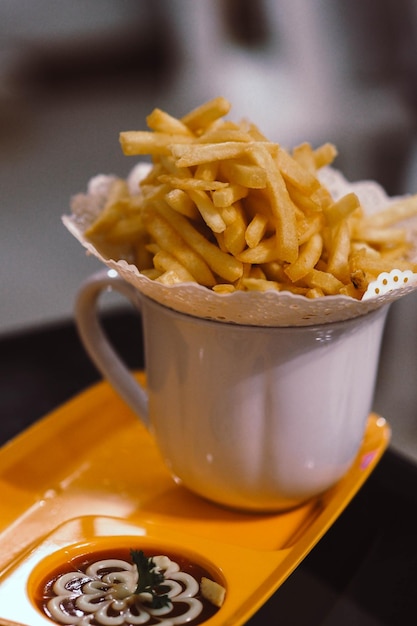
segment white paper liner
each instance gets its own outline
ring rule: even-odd
[[[172,309],[198,317],[239,324],[263,326],[305,326],[340,321],[360,316],[394,301],[417,289],[417,274],[410,271],[395,270],[382,274],[372,283],[360,301],[346,296],[328,296],[312,299],[282,291],[238,291],[227,294],[218,294],[207,288],[194,283],[187,283],[167,286],[141,275],[136,266],[124,260],[117,261],[111,258],[111,249],[99,252],[84,236],[84,232],[96,218],[105,204],[109,187],[114,176],[98,175],[89,181],[87,193],[74,196],[71,203],[72,214],[63,216],[63,223],[86,249],[145,295]],[[373,181],[348,182],[338,170],[327,166],[320,171],[319,177],[335,199],[351,192],[356,193],[366,213],[372,215],[400,198],[390,198],[379,184]],[[134,194],[138,188],[138,182],[149,170],[150,164],[140,162],[132,171],[128,178],[129,187]],[[417,256],[417,220],[408,220],[407,229]]]

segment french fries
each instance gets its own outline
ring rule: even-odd
[[[135,263],[143,274],[164,284],[195,282],[224,295],[237,290],[286,291],[312,298],[338,294],[361,299],[369,284],[380,272],[395,269],[417,270],[417,265],[409,260],[410,248],[406,231],[399,222],[417,215],[417,195],[400,200],[374,216],[366,216],[355,193],[349,193],[334,201],[329,191],[320,181],[317,170],[334,162],[338,152],[332,144],[326,143],[314,149],[306,142],[289,151],[267,139],[255,125],[247,122],[235,123],[225,119],[231,107],[226,99],[220,97],[207,102],[179,119],[159,109],[154,109],[147,118],[148,130],[120,132],[120,144],[125,155],[151,155],[152,169],[140,184],[137,194],[130,194],[125,180],[116,180],[113,184],[105,207],[85,234],[95,245],[120,245],[121,257]]]

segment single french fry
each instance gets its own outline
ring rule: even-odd
[[[192,200],[195,204],[202,217],[205,222],[214,233],[220,233],[224,231],[226,227],[226,225],[218,209],[214,205],[210,197],[206,192],[195,189],[188,189],[187,192]]]
[[[213,143],[236,142],[245,142],[254,141],[250,134],[240,129],[234,129],[213,128],[215,129],[210,129],[200,136],[199,139],[200,143]]]
[[[213,291],[220,294],[227,294],[232,293],[236,291],[236,289],[234,285],[230,283],[217,283],[219,284],[213,286]]]
[[[298,245],[294,207],[289,195],[283,178],[280,172],[274,165],[274,159],[266,148],[263,145],[257,144],[253,147],[252,156],[256,164],[264,168],[267,173],[267,189],[269,193],[270,206],[272,214],[276,223],[276,245],[278,252],[278,259],[286,261],[290,263],[294,262],[298,256]]]
[[[221,251],[225,253],[229,253],[224,241],[224,232],[226,231],[224,231],[220,233],[213,233],[214,237],[214,239],[217,243],[218,246]]]
[[[176,135],[182,135],[193,137],[194,135],[186,125],[180,120],[172,116],[158,108],[156,108],[147,116],[146,121],[149,128],[154,131],[159,132]]]
[[[307,194],[302,191],[288,181],[287,182],[287,189],[290,196],[295,206],[299,208],[307,215],[318,213],[322,211],[322,207],[316,199],[314,194]]]
[[[299,163],[302,168],[309,172],[313,174],[316,172],[316,166],[314,153],[311,144],[307,142],[305,142],[293,148],[292,153],[293,158]]]
[[[151,131],[125,131],[120,133],[120,142],[123,153],[127,156],[142,155],[148,154],[153,156],[160,155],[171,155],[170,145],[173,144],[179,145],[182,143],[189,143],[194,140],[187,135],[164,133],[155,133]]]
[[[333,226],[350,216],[360,205],[359,199],[355,193],[349,193],[340,198],[339,200],[324,208],[324,213],[328,225]]]
[[[230,206],[234,203],[248,195],[248,188],[240,185],[232,184],[226,184],[225,188],[220,188],[213,191],[212,198],[213,204],[218,208],[222,208]]]
[[[297,236],[299,245],[305,244],[311,237],[317,233],[321,232],[323,235],[324,218],[322,213],[315,213],[310,217],[303,217],[303,220],[297,219]]]
[[[190,275],[185,268],[179,267],[179,268],[167,270],[164,272],[159,274],[155,279],[155,281],[166,285],[170,285],[181,284],[189,282],[196,282],[191,280],[190,279]]]
[[[193,177],[187,178],[180,178],[167,174],[158,175],[158,181],[162,183],[178,189],[187,190],[213,191],[227,188],[228,184],[224,182],[199,179]]]
[[[252,248],[248,248],[236,256],[237,259],[243,263],[258,264],[268,263],[274,261],[280,260],[280,250],[277,244],[276,236],[274,235],[266,239],[262,239],[258,245]]]
[[[267,279],[250,277],[245,277],[247,278],[243,278],[241,282],[244,289],[250,291],[258,291],[279,290],[279,285],[277,282],[268,280]]]
[[[280,147],[276,160],[278,166],[284,179],[290,183],[303,193],[310,194],[314,192],[320,185],[318,179],[308,170],[302,167],[288,152],[281,148]]]
[[[217,179],[218,167],[218,161],[213,161],[211,162],[203,163],[198,165],[195,170],[194,177],[197,179],[201,179],[205,181],[213,181]],[[185,167],[181,169],[186,169]]]
[[[266,182],[267,176],[265,171],[262,167],[251,165],[241,162],[224,160],[219,167],[223,175],[231,184],[235,184],[248,189],[262,189],[266,188]]]
[[[326,143],[313,150],[313,154],[314,160],[316,170],[320,169],[325,166],[333,163],[338,154],[337,148],[331,143]]]
[[[189,196],[184,190],[175,188],[166,193],[165,200],[169,206],[178,212],[187,217],[195,220],[201,216],[196,206]]]
[[[195,108],[181,118],[181,122],[194,132],[200,131],[208,126],[216,120],[224,116],[229,112],[231,107],[230,102],[223,97],[217,97]]]
[[[268,224],[268,220],[266,216],[258,212],[253,218],[248,225],[246,229],[245,236],[245,240],[249,248],[255,248],[261,241],[264,237],[267,231]]]
[[[406,241],[406,230],[398,228],[382,228],[370,226],[364,226],[360,223],[353,226],[352,238],[361,241],[365,241],[368,243],[391,246],[403,243]]]
[[[241,204],[237,202],[222,213],[223,218],[226,224],[226,228],[223,233],[224,237],[223,241],[226,250],[235,256],[244,250],[246,243],[245,237],[246,229],[246,218]]]
[[[153,256],[153,261],[154,267],[164,273],[169,272],[174,272],[170,275],[170,279],[175,278],[175,282],[196,282],[196,279],[184,265],[178,261],[176,257],[170,253],[164,250],[160,250]],[[162,281],[166,283],[166,279]]]
[[[312,299],[324,297],[325,294],[324,294],[323,290],[317,287],[313,287],[311,288],[306,290],[305,296],[310,299]]]
[[[336,295],[344,287],[343,283],[330,273],[315,269],[312,269],[304,278],[304,280],[309,287],[313,288],[320,289],[327,295]]]
[[[349,262],[349,258],[351,247],[351,243],[349,227],[346,221],[342,221],[335,227],[331,238],[332,240],[332,245],[328,255],[327,270],[344,283],[348,283],[350,273]]]
[[[276,151],[277,145],[266,142],[261,142],[249,144],[245,142],[240,142],[232,141],[221,143],[205,143],[207,144],[192,143],[184,140],[180,142],[171,141],[170,150],[176,160],[177,167],[190,167],[213,161],[218,161],[228,159],[234,159],[245,156],[252,152],[252,146],[263,146],[272,153]]]
[[[320,258],[323,246],[323,241],[321,236],[319,233],[315,233],[306,243],[301,246],[299,254],[296,260],[285,268],[285,274],[289,277],[292,282],[296,282],[305,277],[316,265]]]

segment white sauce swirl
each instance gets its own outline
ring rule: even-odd
[[[115,626],[147,624],[151,619],[161,626],[176,626],[188,623],[198,617],[203,609],[203,604],[196,596],[199,591],[199,585],[196,579],[188,573],[181,572],[178,564],[165,556],[152,557],[156,570],[164,574],[164,591],[168,596],[170,601],[167,605],[157,609],[149,606],[151,595],[146,592],[135,594],[138,578],[136,566],[126,561],[118,559],[108,559],[96,561],[87,567],[85,571],[74,571],[60,575],[51,587],[56,596],[48,600],[46,606],[52,618],[59,624],[78,626],[88,626],[94,621],[103,626]],[[178,603],[181,603],[182,613],[178,614]]]

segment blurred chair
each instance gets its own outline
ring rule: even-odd
[[[214,0],[170,0],[164,3],[177,34],[181,62],[175,84],[176,96],[186,102],[192,99],[194,104],[217,95],[223,95],[232,101],[234,118],[247,117],[258,124],[265,134],[289,147],[306,140],[316,144],[329,140],[337,144],[341,153],[338,164],[351,178],[382,177],[383,173],[379,168],[381,145],[394,156],[391,168],[399,170],[406,158],[413,125],[413,117],[406,101],[391,76],[376,79],[368,74],[384,57],[371,46],[367,57],[371,62],[358,58],[359,36],[369,44],[376,43],[375,30],[382,22],[387,33],[393,25],[389,9],[395,7],[401,21],[394,28],[407,28],[409,11],[400,11],[396,0],[383,0],[379,3],[321,0],[312,3],[308,0]],[[398,183],[398,171],[390,176],[389,184],[393,189]],[[402,0],[401,9],[410,2]],[[374,15],[368,15],[373,3]],[[396,32],[392,45],[399,40]],[[366,44],[361,50],[366,56]]]

